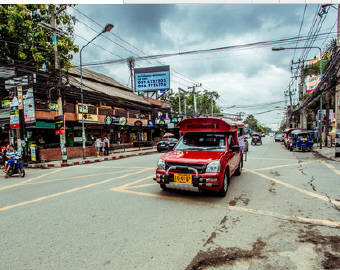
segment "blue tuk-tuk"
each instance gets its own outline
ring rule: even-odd
[[[310,134],[307,130],[295,130],[291,132],[292,138],[293,136],[292,141],[290,147],[290,151],[292,151],[295,149],[297,149],[304,152],[305,151],[311,151],[314,142]]]

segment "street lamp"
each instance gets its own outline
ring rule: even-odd
[[[272,51],[293,50],[298,49],[318,49],[319,51],[320,67],[319,71],[320,77],[320,81],[321,83],[322,73],[322,51],[320,47],[316,46],[308,46],[306,47],[274,47],[273,46]],[[322,108],[322,92],[320,89],[320,105],[319,124],[319,135],[320,145],[320,149],[322,149],[322,122],[321,118]]]
[[[84,49],[86,47],[91,43],[97,38],[104,33],[111,31],[113,29],[114,25],[110,24],[107,24],[102,31],[98,34],[91,40],[83,46],[82,47],[80,50],[80,80],[81,96],[81,100],[82,108],[81,106],[82,122],[82,137],[83,159],[85,159],[86,149],[86,140],[85,136],[84,119],[84,105],[83,86],[82,67],[82,52]]]

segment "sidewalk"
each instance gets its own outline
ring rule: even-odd
[[[49,168],[62,167],[79,165],[84,164],[88,164],[92,163],[120,159],[134,156],[151,154],[157,152],[157,148],[155,147],[145,147],[140,149],[138,148],[127,148],[125,151],[120,149],[118,150],[112,151],[110,155],[106,156],[102,156],[98,157],[95,156],[87,157],[84,161],[83,158],[76,158],[68,160],[66,164],[59,160],[55,161],[46,162],[42,163],[38,163],[28,164],[28,168]]]
[[[331,148],[323,146],[321,150],[319,147],[319,145],[314,145],[312,150],[315,155],[320,157],[335,161],[340,162],[340,158],[338,156],[336,159],[335,154],[335,147],[331,147]]]

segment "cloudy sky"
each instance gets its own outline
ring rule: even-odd
[[[99,32],[106,23],[113,23],[115,27],[112,31],[101,36],[91,45],[84,50],[82,62],[87,63],[138,56],[188,51],[249,43],[253,42],[274,40],[297,36],[304,11],[305,5],[202,5],[182,5],[78,5],[74,8],[70,8],[69,12],[76,16],[75,37],[76,44],[82,46]],[[270,47],[243,50],[221,51],[214,53],[171,57],[162,59],[137,62],[137,67],[145,67],[161,65],[170,65],[171,73],[171,89],[192,87],[193,82],[202,83],[202,89],[217,90],[221,97],[217,104],[226,108],[235,105],[251,105],[285,100],[283,92],[287,87],[290,80],[290,63],[294,54],[293,50],[277,52],[272,52]],[[236,113],[234,112],[254,113],[260,122],[275,129],[281,120],[283,111],[274,111],[270,113],[256,115],[257,113],[272,109],[276,106],[285,106],[284,102],[275,105],[246,108],[225,109],[225,112]],[[129,81],[129,72],[126,64],[110,64],[101,66],[91,67],[95,71],[110,75],[123,84],[127,85]],[[307,35],[319,5],[307,5],[301,32],[302,36]],[[331,7],[322,24],[320,33],[327,33],[331,31],[336,31],[336,10]],[[327,40],[318,40],[314,45],[325,47]],[[311,50],[307,58],[311,58],[318,54],[318,50]],[[299,58],[303,51],[295,51],[295,61]],[[74,64],[79,64],[79,58],[77,54],[74,59]],[[298,46],[303,46],[305,42],[300,42]],[[335,35],[329,34],[328,39]]]

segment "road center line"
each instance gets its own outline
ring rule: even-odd
[[[334,204],[335,205],[340,205],[340,202],[337,201],[333,199],[329,199],[328,197],[315,193],[311,192],[295,186],[288,183],[286,183],[272,177],[267,176],[254,170],[247,169],[248,172],[255,174],[263,178],[267,179],[276,183],[287,187],[293,189],[297,191],[305,194],[312,197],[322,200],[326,202],[330,202]]]
[[[105,175],[107,175],[119,173],[124,173],[129,171],[131,170],[125,170],[121,171],[113,171],[104,173],[100,173],[87,175],[83,175],[70,177],[62,178],[53,179],[45,180],[38,182],[34,182],[28,183],[32,185],[38,184],[51,183],[49,182],[63,181],[75,179],[79,179],[84,178],[91,177],[95,176],[94,177]]]
[[[44,200],[54,198],[63,195],[90,188],[94,186],[95,186],[108,183],[114,180],[116,180],[128,177],[134,175],[142,173],[151,169],[145,169],[139,171],[112,178],[107,179],[102,181],[86,185],[70,189],[65,191],[52,194],[40,197],[32,200],[21,202],[16,204],[10,205],[0,208],[0,212],[6,211],[14,208],[39,202]]]

